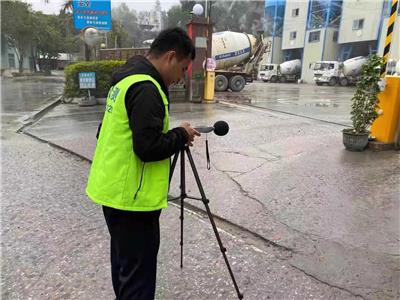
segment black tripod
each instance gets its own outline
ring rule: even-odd
[[[181,172],[180,183],[180,188],[181,192],[180,196],[169,200],[171,201],[181,199],[180,221],[181,219],[181,239],[180,243],[181,249],[181,258],[180,263],[181,269],[183,266],[183,231],[184,209],[184,199],[201,200],[205,206],[208,217],[210,221],[224,259],[235,288],[237,295],[239,299],[243,299],[243,294],[240,292],[233,273],[230,266],[228,259],[226,255],[226,249],[223,245],[216,226],[208,204],[210,202],[206,197],[190,150],[188,146],[185,146],[185,148],[176,153],[174,157],[172,162],[170,175],[169,181],[171,181],[173,174],[179,155],[180,155]],[[191,197],[186,194],[185,173],[185,151],[188,158],[201,196],[201,198]]]

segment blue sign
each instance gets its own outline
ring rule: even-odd
[[[73,5],[73,9],[74,29],[83,29],[89,27],[93,27],[99,30],[111,30],[112,25],[111,16],[111,0],[73,0],[72,5]]]
[[[80,89],[95,89],[96,87],[96,73],[94,72],[80,72],[79,75],[79,83]]]
[[[215,56],[215,60],[220,60],[224,59],[238,56],[242,55],[251,51],[251,48],[249,47],[237,51],[226,53],[225,53],[218,55]]]

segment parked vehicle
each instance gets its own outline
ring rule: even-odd
[[[334,86],[338,84],[342,86],[353,85],[359,81],[362,68],[363,65],[367,63],[367,58],[362,56],[358,56],[347,60],[343,62],[335,61],[319,61],[314,64],[314,80],[318,86],[319,85],[327,84],[330,86]]]
[[[301,75],[301,59],[296,59],[294,60],[287,61],[280,64],[266,64],[261,66],[259,75],[260,79],[266,82],[297,82]]]
[[[258,42],[255,36],[249,34],[229,31],[212,33],[212,56],[216,61],[215,88],[216,91],[223,91],[230,89],[235,92],[239,92],[245,87],[246,83],[252,82],[257,77],[258,64],[261,60],[266,48],[261,39]],[[100,60],[125,60],[134,55],[146,55],[150,48],[122,48],[118,49],[100,49]]]
[[[245,87],[246,83],[252,82],[256,78],[257,74],[258,64],[261,60],[266,48],[262,41],[258,41],[253,35],[242,33],[227,31],[214,33],[212,39],[212,57],[216,60],[215,91],[223,91],[230,89],[235,92],[239,92]]]

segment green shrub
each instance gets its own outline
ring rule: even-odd
[[[109,60],[105,61],[100,61],[80,62],[68,65],[65,69],[65,75],[66,79],[64,91],[64,96],[69,98],[76,97],[87,96],[87,90],[83,90],[79,89],[79,72],[96,72],[96,88],[94,91],[94,95],[97,97],[106,97],[109,89],[111,85],[111,80],[112,74],[116,67],[123,65],[126,61],[112,61]]]
[[[362,72],[360,80],[357,84],[357,88],[352,99],[352,103],[351,118],[353,125],[354,132],[359,133],[363,133],[367,132],[370,126],[378,116],[377,110],[379,109],[379,100],[378,95],[380,91],[378,82],[380,81],[380,73],[384,65],[383,58],[374,54],[369,57],[368,61],[362,68]]]

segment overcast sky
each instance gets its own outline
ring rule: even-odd
[[[47,14],[58,14],[60,8],[66,0],[50,0],[46,4],[44,0],[24,0],[32,5],[33,10],[40,11]],[[111,0],[112,8],[120,5],[120,3],[125,2],[129,7],[134,9],[137,11],[147,11],[151,10],[154,6],[156,0]],[[161,4],[163,10],[168,10],[171,6],[179,4],[179,0],[160,0]]]

